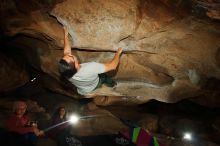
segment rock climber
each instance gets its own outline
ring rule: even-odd
[[[82,95],[84,95],[88,94],[94,90],[98,88],[103,84],[105,84],[109,87],[114,87],[117,83],[114,81],[104,73],[111,71],[116,69],[120,61],[120,57],[122,53],[122,48],[118,48],[117,52],[116,52],[114,57],[110,62],[106,63],[89,62],[80,64],[77,59],[76,56],[72,55],[71,50],[70,44],[68,38],[68,32],[67,28],[64,27],[64,55],[62,59],[60,59],[59,64],[59,71],[62,77],[66,78],[70,82],[77,87],[77,92]]]

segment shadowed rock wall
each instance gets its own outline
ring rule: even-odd
[[[186,1],[176,0],[172,1],[156,0],[111,0],[107,1],[99,0],[95,0],[31,1],[24,0],[20,1],[11,1],[1,0],[1,18],[5,20],[1,22],[1,32],[6,36],[14,37],[8,43],[9,47],[18,46],[24,50],[28,59],[28,63],[38,70],[42,71],[52,77],[53,82],[47,78],[43,78],[45,87],[63,94],[67,94],[76,98],[80,96],[74,95],[70,91],[69,85],[65,84],[60,80],[57,68],[57,63],[62,55],[63,38],[62,30],[62,26],[66,26],[69,30],[72,50],[78,57],[81,62],[95,61],[102,62],[108,62],[113,56],[113,52],[119,47],[124,47],[124,53],[121,58],[121,62],[116,72],[111,73],[118,82],[118,86],[114,89],[104,87],[92,93],[92,97],[101,99],[98,104],[105,105],[119,103],[124,103],[139,104],[154,99],[165,102],[176,102],[183,99],[198,96],[203,96],[206,90],[206,82],[211,78],[220,79],[219,59],[220,37],[220,26],[218,21],[219,5],[219,1]]]

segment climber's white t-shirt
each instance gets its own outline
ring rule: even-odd
[[[92,91],[96,88],[99,82],[99,78],[98,74],[104,73],[105,72],[105,68],[104,64],[99,63],[95,62],[87,62],[89,63],[84,63],[80,64],[81,66],[79,70],[75,75],[68,80],[77,87],[77,90],[79,94],[83,95],[87,94]]]

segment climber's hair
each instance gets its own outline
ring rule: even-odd
[[[68,79],[72,77],[77,71],[75,67],[72,66],[74,65],[72,65],[64,60],[65,59],[60,59],[59,64],[59,71],[62,77],[64,77]]]

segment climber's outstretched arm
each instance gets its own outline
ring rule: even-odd
[[[116,69],[118,65],[120,60],[120,56],[122,52],[122,48],[118,48],[118,51],[116,52],[114,57],[110,63],[103,64],[105,65],[105,72],[111,71]]]
[[[66,59],[66,62],[68,59],[70,63],[71,62],[75,64],[75,68],[78,70],[80,67],[80,65],[76,56],[72,54],[71,49],[71,48],[68,37],[68,31],[66,27],[64,27],[64,54],[63,59]]]
[[[71,53],[71,49],[68,37],[68,31],[66,27],[64,27],[64,56],[69,55],[73,55]]]

